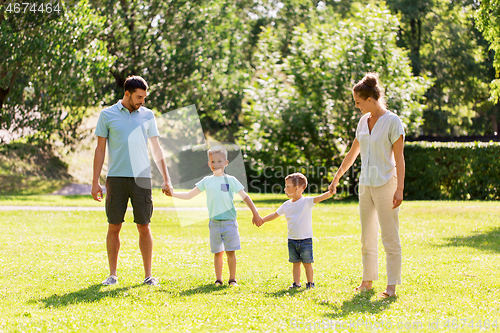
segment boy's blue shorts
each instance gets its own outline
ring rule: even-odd
[[[209,220],[210,240],[211,253],[218,253],[224,251],[232,251],[241,250],[239,233],[238,228],[238,224],[236,220],[225,220],[219,221],[213,220]]]
[[[289,262],[294,263],[302,262],[305,263],[314,263],[313,256],[313,245],[312,238],[306,238],[308,239],[296,240],[292,239],[288,239],[289,258]]]

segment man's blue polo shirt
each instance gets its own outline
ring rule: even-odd
[[[101,111],[96,128],[95,135],[107,138],[108,154],[108,170],[107,177],[151,177],[151,165],[149,159],[147,144],[148,138],[158,136],[158,131],[155,119],[154,113],[145,107],[141,107],[131,113],[120,102]]]

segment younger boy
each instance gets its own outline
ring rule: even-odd
[[[241,249],[237,220],[236,222],[237,215],[233,200],[234,193],[238,193],[242,199],[251,210],[253,214],[253,222],[259,225],[263,222],[252,200],[244,191],[244,187],[235,177],[224,174],[224,169],[228,165],[227,154],[227,150],[221,146],[216,146],[208,150],[208,164],[213,173],[213,176],[207,176],[197,183],[195,187],[189,192],[185,193],[175,192],[170,188],[171,197],[188,200],[199,194],[203,191],[207,190],[207,204],[209,212],[209,218],[210,242],[211,252],[214,253],[214,265],[216,278],[215,285],[219,286],[223,284],[222,279],[223,255],[225,251],[229,270],[229,277],[228,284],[231,286],[237,286],[236,276],[236,260],[235,251]]]
[[[290,288],[301,288],[300,280],[301,270],[300,263],[302,262],[306,273],[307,281],[306,289],[314,288],[312,263],[314,262],[313,257],[312,239],[313,235],[312,230],[312,207],[317,203],[329,198],[333,195],[330,191],[315,197],[303,197],[302,194],[307,186],[307,178],[301,173],[293,173],[286,177],[285,193],[290,199],[278,208],[277,211],[263,218],[263,223],[276,219],[281,215],[285,215],[288,227],[288,238],[289,262],[293,262],[293,277],[294,281]]]

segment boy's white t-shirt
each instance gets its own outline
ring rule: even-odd
[[[288,227],[288,239],[300,240],[314,237],[313,236],[312,227],[312,208],[315,204],[314,201],[314,197],[302,197],[298,200],[292,203],[292,199],[288,200],[279,207],[276,212],[279,216],[285,215]]]

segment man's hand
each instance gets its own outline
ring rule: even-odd
[[[168,182],[163,182],[161,186],[162,188],[162,193],[164,193],[166,195],[171,197],[173,192],[175,191],[173,189]]]
[[[102,189],[99,183],[93,183],[92,186],[91,195],[92,193],[92,198],[97,201],[101,202],[103,197],[102,193]]]

